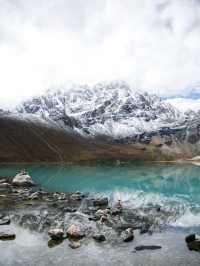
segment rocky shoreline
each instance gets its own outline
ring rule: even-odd
[[[1,225],[5,225],[9,228],[10,223],[14,223],[24,228],[34,231],[42,233],[49,237],[48,245],[50,248],[60,244],[67,239],[69,246],[73,249],[80,248],[86,241],[93,241],[98,242],[101,246],[104,243],[109,243],[113,246],[134,241],[135,237],[140,237],[141,234],[148,234],[150,238],[154,232],[161,231],[167,222],[169,214],[164,211],[160,206],[153,206],[146,208],[127,207],[120,201],[113,203],[107,197],[78,192],[72,193],[61,193],[57,192],[53,193],[45,191],[39,188],[24,170],[13,178],[0,178],[0,240],[12,240],[16,238],[15,232],[8,230],[1,230]],[[189,249],[199,251],[199,246],[200,241],[195,237],[187,237],[186,241]],[[148,250],[155,250],[163,248],[157,243],[152,243],[152,245],[146,246],[145,245],[135,246],[135,251]],[[190,243],[196,241],[193,245]]]

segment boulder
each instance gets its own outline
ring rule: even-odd
[[[20,173],[16,175],[12,181],[13,185],[18,186],[34,186],[35,184],[32,179],[27,173],[23,171],[23,172]]]
[[[94,236],[93,234],[93,239],[97,241],[98,242],[102,242],[106,240],[105,236],[102,234],[95,234]]]
[[[0,240],[14,240],[16,236],[13,232],[7,230],[7,231],[0,232]]]
[[[126,229],[126,230],[122,232],[121,236],[124,242],[129,242],[133,240],[134,239],[134,235],[133,230],[132,228],[130,228]]]
[[[64,231],[62,229],[56,228],[55,229],[51,229],[48,231],[48,235],[52,238],[50,239],[57,240],[62,240],[64,236]]]
[[[190,234],[192,235],[188,235],[185,239],[186,242],[189,250],[192,250],[200,252],[200,237],[194,234]]]
[[[81,238],[85,236],[86,235],[82,233],[79,227],[75,225],[71,225],[67,230],[67,236],[71,238]]]

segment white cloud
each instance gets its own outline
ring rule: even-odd
[[[187,86],[199,82],[200,62],[200,2],[195,0],[76,0],[0,0],[0,91],[1,95],[0,104],[14,103],[24,97],[38,93],[47,88],[61,84],[69,80],[80,83],[93,83],[104,80],[123,79],[127,81],[135,87],[164,95],[180,94]]]
[[[181,111],[183,112],[191,110],[194,111],[199,111],[200,109],[200,99],[195,99],[179,98],[171,98],[173,99],[168,99],[165,101],[171,104],[177,108]]]

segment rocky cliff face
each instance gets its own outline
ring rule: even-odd
[[[29,100],[23,103],[17,108],[17,112],[14,114],[1,111],[0,116],[0,161],[5,162],[20,161],[29,162],[36,161],[67,162],[109,159],[136,160],[166,160],[187,159],[200,155],[200,114],[193,112],[183,113],[156,96],[145,93],[140,94],[132,91],[126,83],[122,82],[107,83],[98,84],[92,88],[87,86],[83,87],[72,86],[70,90],[62,89],[49,91],[44,95]]]

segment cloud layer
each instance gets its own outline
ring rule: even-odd
[[[92,84],[103,80],[122,79],[127,81],[136,89],[141,89],[167,96],[185,93],[188,87],[200,83],[200,1],[194,0],[75,0],[0,0],[0,89],[1,97],[0,104],[14,103],[22,98],[36,94],[49,87],[56,86],[68,81]]]

